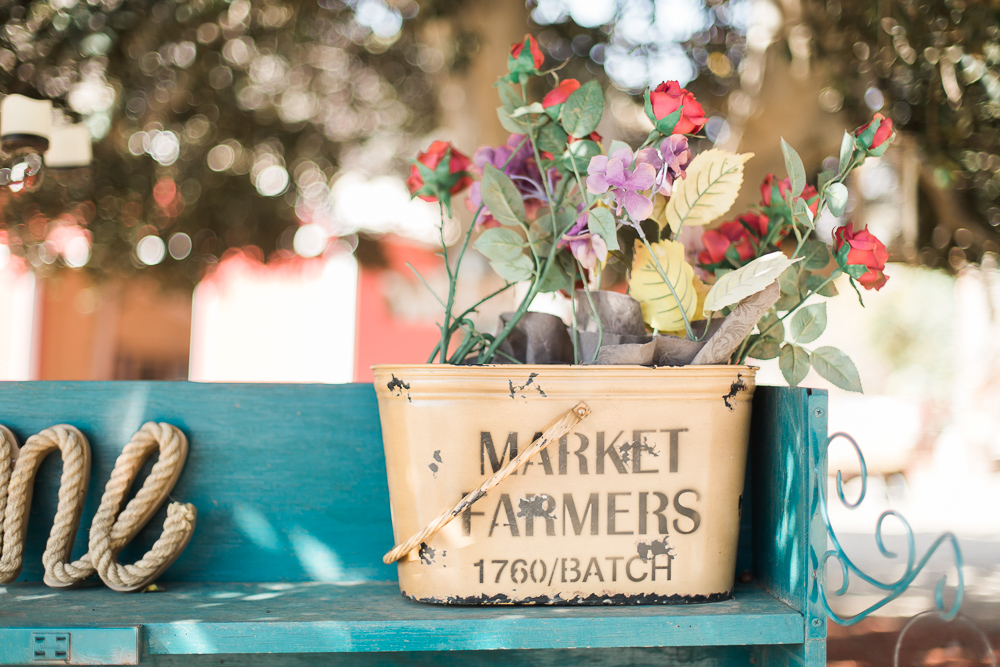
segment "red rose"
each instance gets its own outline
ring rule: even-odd
[[[768,226],[769,220],[768,216],[756,211],[750,211],[739,216],[738,220],[744,227],[749,229],[758,239],[762,239],[766,237],[768,230]]]
[[[869,156],[882,156],[894,137],[892,120],[885,118],[882,114],[876,113],[871,122],[855,130],[855,146]]]
[[[700,130],[707,121],[703,108],[689,91],[680,87],[676,80],[662,83],[646,95],[645,112],[657,129],[663,134],[692,134]]]
[[[840,268],[867,289],[879,290],[889,278],[883,273],[889,254],[885,246],[865,228],[857,233],[853,232],[852,225],[849,223],[834,230],[834,253]]]
[[[707,266],[721,263],[727,260],[727,255],[731,248],[735,249],[741,263],[755,257],[755,244],[749,231],[738,221],[729,221],[721,224],[717,229],[707,230],[702,235],[702,240],[705,250],[699,254],[698,260],[700,264]]]
[[[544,96],[542,103],[543,108],[549,108],[555,106],[560,105],[566,101],[572,93],[576,91],[581,85],[579,81],[575,79],[566,79]]]
[[[467,171],[471,163],[468,158],[456,150],[450,143],[442,141],[434,141],[426,152],[419,154],[416,160],[424,169],[413,163],[406,183],[412,196],[416,196],[425,201],[432,202],[440,199],[445,200],[467,188],[473,182]]]
[[[509,80],[514,83],[526,81],[529,76],[537,74],[544,62],[544,57],[536,40],[530,35],[526,35],[523,42],[512,44],[508,60]],[[525,53],[525,46],[529,48]]]

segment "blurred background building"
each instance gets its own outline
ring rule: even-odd
[[[1000,18],[993,4],[959,0],[528,0],[322,0],[315,4],[280,0],[50,0],[21,3],[0,1],[0,90],[54,101],[54,123],[85,122],[94,143],[94,162],[88,170],[47,171],[33,188],[0,188],[0,380],[189,379],[203,381],[349,382],[370,380],[373,362],[424,362],[437,338],[437,303],[406,265],[416,267],[433,287],[445,284],[436,207],[410,198],[404,183],[409,159],[434,139],[447,139],[470,156],[477,146],[505,142],[492,83],[502,74],[509,45],[530,32],[538,37],[550,67],[565,61],[568,75],[602,80],[610,104],[599,131],[607,138],[642,139],[649,129],[640,104],[644,88],[673,78],[696,93],[710,117],[702,144],[753,153],[736,213],[758,201],[756,186],[768,172],[783,173],[779,135],[798,148],[812,178],[838,150],[842,134],[880,112],[893,119],[901,138],[885,157],[868,163],[843,217],[820,220],[821,239],[847,219],[867,225],[889,246],[893,260],[886,289],[867,294],[864,311],[844,284],[824,340],[850,353],[861,370],[865,396],[846,395],[812,373],[804,383],[831,391],[831,430],[849,430],[863,445],[869,464],[871,494],[862,511],[834,515],[850,543],[888,577],[901,563],[878,556],[872,535],[877,514],[890,506],[908,515],[922,545],[943,529],[957,531],[967,549],[967,612],[996,642],[1000,634],[1000,126]],[[833,634],[831,664],[887,665],[900,617],[928,608],[935,580],[928,576],[915,592],[854,634]],[[945,626],[915,653],[928,664],[974,664],[974,640]],[[459,302],[470,304],[497,282],[485,260],[468,259]],[[856,461],[839,449],[831,452],[831,466],[857,476]],[[442,233],[453,240],[471,217],[459,201],[457,218]],[[758,380],[783,385],[776,363],[765,362]],[[478,314],[486,330],[507,304],[497,302]],[[845,611],[871,600],[864,590],[844,600]]]

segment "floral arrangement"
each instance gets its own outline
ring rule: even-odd
[[[836,296],[834,280],[845,273],[861,299],[860,288],[879,290],[885,283],[886,247],[866,229],[854,231],[850,223],[835,229],[831,245],[815,236],[815,221],[825,207],[839,217],[846,208],[848,193],[843,181],[869,156],[881,156],[895,137],[891,121],[877,113],[870,123],[843,137],[838,169],[820,173],[815,186],[808,184],[802,162],[795,150],[782,140],[787,178],[765,177],[758,208],[719,223],[737,199],[749,154],[735,154],[712,148],[693,156],[690,144],[708,121],[696,97],[672,80],[645,92],[645,112],[653,128],[636,149],[619,141],[605,142],[596,132],[604,111],[604,94],[598,82],[559,78],[558,68],[543,72],[544,57],[532,35],[511,47],[507,75],[497,82],[500,121],[512,134],[505,145],[477,149],[471,160],[448,143],[436,141],[412,163],[408,185],[413,195],[440,204],[442,218],[452,215],[452,198],[468,188],[466,203],[474,218],[456,252],[441,241],[450,284],[447,296],[437,297],[444,309],[440,340],[429,360],[445,363],[534,363],[540,358],[524,351],[534,338],[549,350],[555,338],[570,341],[548,363],[736,364],[776,358],[789,385],[801,383],[811,367],[842,389],[862,390],[857,368],[843,352],[831,347],[809,348],[828,324],[825,297]],[[457,273],[470,245],[483,254],[507,284],[470,307],[460,310],[455,301]],[[469,317],[479,306],[518,283],[527,284],[516,310],[504,316],[496,333],[478,331]],[[558,290],[570,296],[575,314],[569,325],[542,320],[528,309],[537,295]],[[602,271],[611,256],[628,265],[628,295],[600,291]],[[540,102],[528,100],[528,81],[543,76],[552,84]],[[627,237],[635,240],[631,249],[622,245]]]

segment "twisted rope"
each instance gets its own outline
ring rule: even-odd
[[[188,444],[185,435],[173,425],[148,422],[136,433],[118,458],[91,528],[88,553],[78,560],[69,562],[85,499],[90,475],[90,447],[84,435],[70,425],[55,426],[31,437],[19,453],[12,432],[0,426],[0,540],[0,584],[14,581],[20,573],[34,478],[41,463],[49,453],[59,449],[64,462],[59,490],[57,511],[43,557],[45,584],[57,588],[76,585],[97,572],[105,583],[115,590],[130,591],[145,587],[173,563],[187,545],[194,528],[196,512],[192,505],[170,504],[162,535],[147,554],[134,565],[118,565],[116,555],[148,523],[175,485],[187,456]],[[161,454],[136,496],[121,510],[122,503],[142,465],[158,450]]]
[[[172,564],[187,545],[193,532],[196,519],[196,510],[192,504],[170,503],[162,534],[150,549],[136,564],[124,565],[117,563],[117,553],[151,517],[163,495],[173,488],[187,455],[188,443],[183,433],[171,424],[147,422],[133,437],[117,460],[91,527],[88,554],[102,580],[115,591],[131,591],[144,587]],[[142,488],[119,515],[119,510],[142,464],[158,449],[161,454]]]
[[[53,564],[70,558],[88,487],[90,467],[90,447],[85,437],[74,426],[56,425],[30,437],[19,453],[6,487],[2,554],[0,558],[0,583],[7,583],[17,579],[22,567],[25,536],[32,497],[34,477],[43,460],[54,451],[59,450],[63,460],[63,468],[58,495],[57,511],[42,560],[47,570]],[[13,435],[4,428],[3,438],[5,450],[12,450]],[[5,453],[2,457],[7,463],[9,456]]]

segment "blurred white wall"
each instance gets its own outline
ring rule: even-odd
[[[212,275],[201,282],[194,291],[190,372],[192,381],[247,382],[351,382],[354,362],[358,272],[357,262],[348,251],[307,262],[270,264],[265,266],[242,255],[225,260]]]
[[[36,377],[37,369],[37,360],[33,343],[37,332],[38,304],[35,275],[24,267],[23,262],[16,258],[9,258],[0,271],[0,380],[7,381],[28,380]]]

